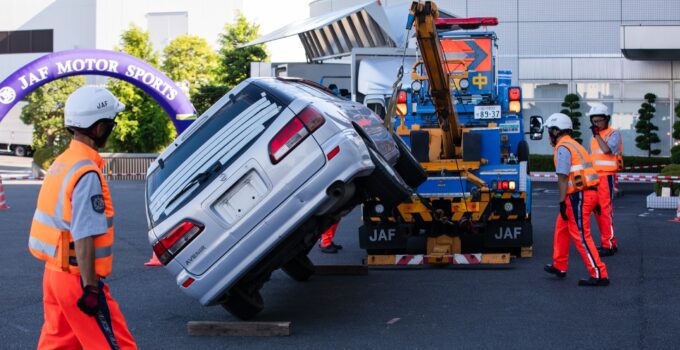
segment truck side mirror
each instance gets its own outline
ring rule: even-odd
[[[532,140],[541,140],[543,137],[543,118],[540,116],[531,116],[530,119],[530,125],[529,132],[531,141]]]

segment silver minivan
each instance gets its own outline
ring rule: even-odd
[[[264,308],[259,291],[274,270],[281,268],[293,278],[302,281],[310,278],[315,268],[306,256],[321,233],[366,199],[378,197],[388,207],[408,199],[418,180],[413,181],[414,173],[424,180],[422,170],[401,140],[385,129],[380,118],[363,106],[336,96],[322,86],[309,81],[291,78],[253,78],[244,81],[228,93],[200,117],[155,160],[148,170],[145,196],[149,230],[148,237],[155,253],[183,291],[206,305],[220,304],[236,316],[245,319],[251,318]],[[402,177],[395,168],[399,169],[408,174]]]

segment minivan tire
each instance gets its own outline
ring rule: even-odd
[[[303,252],[285,264],[280,268],[293,279],[297,281],[302,282],[309,280],[315,272],[315,268],[314,265],[305,253]]]
[[[371,147],[368,147],[369,154],[375,166],[373,173],[367,179],[367,190],[379,198],[382,203],[388,208],[393,208],[405,201],[411,196],[412,192],[411,188],[407,185],[395,169],[391,167],[378,151]]]
[[[242,320],[248,320],[252,318],[263,310],[264,306],[263,299],[258,289],[252,293],[248,293],[237,286],[231,289],[229,297],[221,305],[232,314]]]
[[[424,169],[410,151],[406,144],[399,135],[392,133],[393,138],[399,150],[400,156],[394,167],[406,184],[415,189],[427,180],[427,174]]]
[[[413,191],[394,168],[390,165],[378,151],[375,144],[362,127],[353,122],[353,126],[364,142],[370,155],[372,161],[375,167],[373,173],[367,177],[364,183],[366,189],[368,193],[379,198],[384,205],[388,208],[393,208],[410,197]]]

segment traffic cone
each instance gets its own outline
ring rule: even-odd
[[[150,260],[145,263],[144,262],[144,266],[163,266],[161,262],[160,262],[155,254],[156,253],[152,253]]]
[[[10,209],[6,202],[4,192],[4,188],[2,183],[2,179],[0,176],[0,210]]]
[[[672,221],[679,222],[680,222],[680,197],[678,197],[678,200],[676,214],[676,218]]]

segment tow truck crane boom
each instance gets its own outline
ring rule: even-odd
[[[457,114],[451,97],[450,76],[445,55],[437,31],[435,21],[439,14],[436,4],[428,0],[424,4],[414,1],[411,6],[407,26],[407,30],[414,26],[418,43],[429,82],[430,91],[440,126],[443,132],[442,158],[447,159],[455,158],[456,148],[461,146],[461,132]]]

